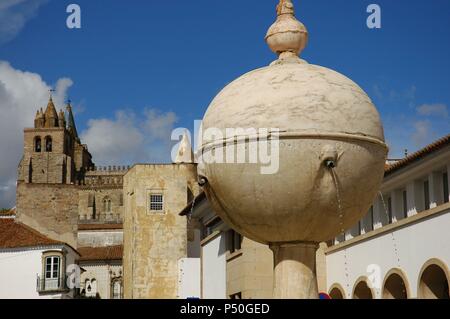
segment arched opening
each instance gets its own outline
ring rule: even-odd
[[[115,279],[113,280],[111,285],[112,299],[121,299],[122,297],[122,281],[119,277],[119,279]]]
[[[404,275],[398,270],[394,270],[387,274],[383,287],[382,298],[385,299],[408,299],[408,289],[407,282]]]
[[[48,135],[45,139],[45,148],[46,152],[52,152],[52,138],[49,136]]]
[[[85,284],[85,296],[89,298],[95,298],[97,295],[97,282],[95,278],[90,280],[88,279],[86,279]]]
[[[111,213],[111,199],[109,197],[105,197],[103,200],[103,209],[104,207],[103,211],[106,213]]]
[[[368,284],[366,279],[361,279],[356,285],[353,291],[353,299],[374,299],[373,293]]]
[[[331,286],[329,294],[332,300],[333,299],[345,299],[345,295],[344,291],[340,285],[339,284],[335,284]]]
[[[423,299],[450,299],[449,294],[449,283],[447,275],[448,272],[444,264],[439,261],[435,260],[426,263],[422,269],[421,274],[419,278],[418,298]]]
[[[34,142],[34,151],[37,152],[41,152],[42,148],[41,138],[39,137],[35,137]]]

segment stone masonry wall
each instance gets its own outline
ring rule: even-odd
[[[253,241],[244,237],[242,241],[242,247],[240,253],[236,258],[229,258],[227,262],[227,295],[229,296],[241,293],[243,299],[271,299],[273,295],[273,254],[268,246]]]
[[[19,182],[17,186],[17,197],[16,201],[17,213],[17,220],[31,227],[53,239],[64,242],[75,248],[77,247],[78,198],[78,191],[75,185],[53,184],[30,184]]]
[[[94,188],[84,187],[79,190],[79,219],[81,223],[88,222],[86,223],[97,221],[105,223],[111,222],[122,223],[123,219],[123,191],[122,187],[106,187],[102,188],[98,187]],[[111,201],[111,209],[109,210],[106,203],[107,201]]]
[[[182,164],[178,165],[136,165],[124,176],[124,197],[125,205],[124,228],[124,297],[137,299],[148,298],[176,298],[177,294],[178,268],[178,259],[186,257],[187,237],[187,223],[186,218],[178,215],[188,202],[188,188],[192,189],[195,195],[198,191],[196,181],[196,168],[194,164]],[[152,213],[149,208],[149,196],[153,192],[164,194],[164,213]]]

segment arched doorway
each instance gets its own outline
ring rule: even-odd
[[[448,270],[445,264],[438,260],[434,259],[427,262],[423,267],[419,278],[418,291],[418,298],[423,299],[450,299],[449,294],[449,287]]]
[[[353,299],[374,299],[374,295],[371,288],[368,286],[368,282],[367,278],[363,277],[364,278],[359,279],[356,284],[353,290]]]
[[[344,291],[340,285],[338,284],[333,284],[330,289],[329,292],[329,296],[330,294],[331,299],[345,299],[345,295]]]
[[[401,270],[397,269],[393,269],[386,275],[385,280],[383,286],[382,299],[408,299],[409,295],[409,289],[406,277]]]

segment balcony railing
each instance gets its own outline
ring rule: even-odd
[[[66,284],[66,278],[64,277],[60,278],[48,279],[43,279],[39,276],[37,276],[37,290],[39,293],[54,292],[60,292],[69,290]]]

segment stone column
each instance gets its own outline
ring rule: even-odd
[[[430,208],[432,208],[436,207],[440,205],[444,202],[443,195],[443,182],[442,173],[440,172],[433,172],[428,176],[429,184],[430,204]]]
[[[373,230],[383,227],[384,223],[383,221],[387,219],[384,205],[380,197],[380,195],[378,195],[374,202],[373,207],[374,217]]]
[[[407,205],[408,217],[412,216],[416,214],[424,209],[423,188],[423,186],[421,182],[417,181],[412,181],[414,182],[410,182],[407,186]]]
[[[403,191],[401,190],[395,190],[390,193],[392,204],[392,222],[400,221],[403,217]]]
[[[283,244],[274,244],[270,246],[274,254],[274,299],[318,299],[318,285],[316,273],[316,255],[319,245],[316,243],[287,243]]]

